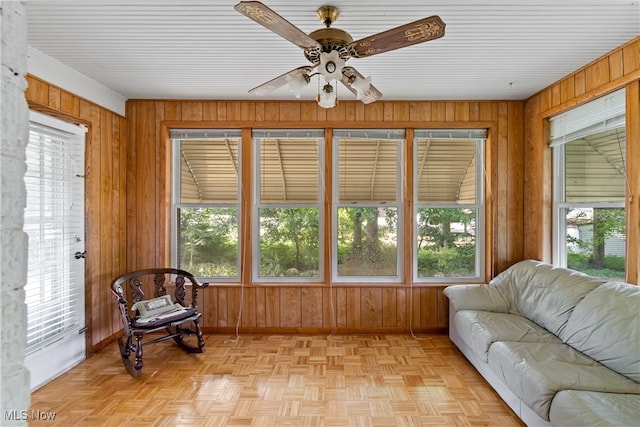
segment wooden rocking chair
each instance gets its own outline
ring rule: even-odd
[[[201,315],[197,309],[197,290],[207,287],[208,283],[201,284],[189,273],[183,270],[170,268],[155,268],[131,272],[118,277],[113,282],[111,288],[116,300],[120,316],[124,326],[124,335],[118,338],[122,360],[128,372],[135,377],[140,377],[143,364],[143,346],[142,337],[147,334],[162,331],[167,333],[143,344],[148,345],[172,338],[181,348],[190,353],[204,353],[205,344],[199,322]],[[154,287],[154,297],[146,300],[142,287],[149,288]],[[184,341],[184,334],[195,335],[197,339],[197,346]],[[167,294],[167,286],[172,287],[175,283],[174,299]],[[126,283],[128,283],[131,294],[132,306],[127,301]],[[187,285],[191,287],[191,295],[189,299],[186,290]],[[133,352],[135,359],[133,363],[130,358]],[[194,329],[188,329],[191,324]]]

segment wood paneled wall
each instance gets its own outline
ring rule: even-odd
[[[626,87],[626,117],[627,145],[626,161],[628,181],[627,214],[627,281],[636,284],[640,283],[640,132],[639,82],[640,76],[640,36],[629,42],[571,74],[528,99],[525,105],[525,141],[524,150],[526,161],[524,165],[524,233],[527,243],[524,249],[524,257],[541,259],[550,262],[552,258],[551,242],[552,234],[552,150],[548,147],[549,131],[548,118],[608,93]]]
[[[337,332],[393,333],[409,331],[410,326],[414,331],[442,332],[446,330],[448,318],[447,302],[440,287],[409,288],[405,287],[365,286],[354,287],[344,286],[335,287],[323,286],[268,286],[248,285],[243,289],[237,286],[216,286],[202,291],[203,324],[206,330],[227,333],[234,332],[238,319],[238,311],[241,299],[243,310],[239,326],[241,332],[272,333],[298,332],[303,333],[326,333],[336,328]]]
[[[85,271],[85,291],[87,339],[89,353],[109,339],[123,327],[117,318],[109,285],[114,277],[125,272],[127,268],[126,227],[126,195],[127,191],[126,170],[126,118],[32,76],[27,76],[28,88],[25,94],[30,108],[74,123],[87,125],[88,129],[85,154],[85,244],[86,248]]]
[[[324,110],[314,102],[263,101],[220,101],[128,100],[126,115],[129,121],[129,139],[127,159],[127,254],[129,270],[170,264],[170,147],[168,128],[242,128],[246,138],[252,128],[389,128],[488,128],[487,157],[487,202],[488,208],[487,277],[491,277],[523,258],[523,177],[524,101],[455,102],[441,101],[432,102],[386,101],[365,105],[359,102],[342,102],[334,109]],[[203,291],[200,305],[204,315],[203,325],[207,331],[232,332],[235,328],[240,307],[243,311],[239,330],[247,332],[309,332],[330,331],[335,325],[339,332],[401,332],[411,327],[416,331],[445,331],[447,326],[447,301],[442,292],[443,286],[414,286],[410,283],[383,285],[286,285],[282,286],[251,284],[249,275],[245,275],[245,285],[217,284]]]

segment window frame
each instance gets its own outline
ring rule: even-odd
[[[488,129],[416,129],[414,134],[413,153],[413,198],[415,202],[412,211],[413,226],[412,239],[412,268],[413,282],[421,284],[452,283],[485,282],[486,267],[486,214],[485,191],[485,153],[487,142]],[[418,226],[417,221],[419,209],[429,209],[436,208],[448,209],[452,208],[461,209],[468,208],[476,210],[475,260],[475,275],[462,277],[418,277],[418,250],[417,246],[418,234]],[[418,170],[417,166],[419,145],[418,139],[421,132],[433,133],[434,138],[444,137],[467,132],[470,139],[475,140],[475,154],[476,158],[475,177],[475,203],[471,204],[465,203],[420,203],[418,197]],[[483,137],[470,137],[477,132],[485,133]]]
[[[290,283],[312,284],[325,282],[323,255],[326,242],[324,242],[324,183],[325,147],[326,143],[324,129],[273,129],[251,128],[252,152],[252,171],[253,175],[252,184],[252,221],[250,225],[252,238],[252,248],[251,277],[252,283],[261,284]],[[261,208],[285,208],[289,209],[304,208],[318,208],[318,277],[288,276],[276,277],[260,276],[260,212]],[[274,136],[258,136],[270,133],[276,134],[295,135],[304,139],[303,133],[307,133],[306,137],[318,138],[318,165],[318,191],[316,203],[262,203],[260,191],[261,174],[260,139]]]
[[[353,129],[337,128],[332,130],[332,164],[332,190],[331,211],[332,215],[331,234],[331,279],[333,283],[401,283],[405,280],[404,273],[404,264],[405,256],[404,245],[405,233],[401,232],[404,228],[405,199],[402,184],[405,171],[405,153],[404,146],[406,142],[407,132],[405,128],[388,129],[384,128],[366,129]],[[338,271],[338,209],[343,208],[356,207],[365,208],[396,207],[397,211],[397,245],[396,274],[392,276],[375,276],[371,275],[349,276],[339,276]],[[392,134],[402,133],[402,136],[389,137],[390,140],[395,140],[396,148],[396,204],[382,203],[340,202],[339,190],[340,182],[339,178],[340,172],[340,148],[339,139],[341,134],[349,132],[359,134],[368,132],[379,133],[385,132]]]
[[[472,205],[476,212],[476,276],[459,278],[453,277],[418,277],[417,254],[417,209],[422,207],[453,208],[466,208],[467,204],[414,205],[411,197],[416,200],[417,187],[415,162],[417,146],[415,132],[423,130],[402,127],[380,128],[335,128],[331,127],[311,128],[264,128],[254,127],[234,129],[212,127],[199,129],[170,128],[172,192],[171,200],[172,206],[170,222],[171,234],[171,264],[177,266],[178,244],[178,209],[187,207],[200,208],[235,208],[238,214],[238,277],[225,277],[199,278],[214,283],[250,283],[255,285],[296,284],[348,285],[362,283],[430,286],[445,283],[478,282],[485,280],[488,256],[486,234],[488,207],[485,199],[486,177],[485,163],[489,129],[466,128],[440,129],[430,129],[435,132],[463,132],[470,135],[474,131],[484,131],[480,149],[476,141],[477,160],[476,175],[476,204]],[[308,208],[310,204],[302,203],[262,205],[256,201],[260,190],[259,147],[254,136],[256,132],[286,133],[313,132],[321,142],[318,146],[318,199],[317,203],[319,219],[318,256],[318,277],[309,278],[301,276],[261,277],[259,269],[260,231],[259,209],[263,207],[276,208]],[[174,137],[174,132],[197,132],[218,137],[225,132],[234,132],[238,140],[238,198],[236,204],[186,204],[176,203],[180,196],[180,178],[175,175],[180,173],[179,138]],[[403,137],[394,137],[396,149],[396,188],[397,200],[395,204],[357,203],[338,203],[339,193],[339,150],[338,138],[343,131],[399,134]],[[338,208],[361,207],[394,207],[397,214],[397,247],[396,274],[392,276],[338,276]],[[411,182],[403,175],[410,171],[415,175]],[[405,239],[413,239],[409,246]]]
[[[625,209],[625,216],[627,215],[625,201],[611,202],[566,202],[566,170],[565,166],[566,156],[566,144],[562,144],[552,148],[554,174],[553,197],[552,228],[552,264],[560,267],[567,268],[567,233],[566,220],[567,210],[573,208],[592,208],[621,209]]]
[[[170,226],[171,230],[170,261],[173,266],[180,269],[178,256],[179,236],[179,210],[186,208],[236,208],[238,217],[237,221],[238,225],[237,234],[238,245],[236,262],[238,275],[235,277],[209,276],[194,276],[199,280],[214,283],[240,283],[243,276],[243,267],[244,261],[242,257],[244,251],[242,239],[243,218],[242,207],[242,177],[243,173],[242,162],[238,160],[237,203],[181,203],[181,167],[180,142],[189,138],[195,138],[195,135],[203,135],[198,139],[218,138],[230,135],[238,139],[238,151],[237,158],[242,160],[242,133],[240,129],[170,129],[172,177],[171,184],[171,213]],[[178,138],[178,134],[184,134],[185,138]]]
[[[566,268],[568,264],[567,259],[567,232],[566,221],[567,209],[574,208],[593,208],[624,209],[627,218],[626,196],[621,201],[606,201],[566,202],[566,145],[583,137],[626,126],[626,89],[622,88],[548,118],[549,126],[549,146],[552,152],[553,183],[552,188],[552,263],[557,266]],[[626,151],[625,158],[624,180],[627,186],[628,182],[626,170]],[[626,252],[625,247],[625,275],[627,267]],[[625,228],[625,239],[628,239],[628,230]]]

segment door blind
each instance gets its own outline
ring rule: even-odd
[[[84,326],[80,324],[80,312],[83,308],[83,278],[74,276],[83,274],[84,263],[73,258],[74,244],[84,239],[82,232],[78,232],[77,224],[84,224],[84,181],[82,176],[84,168],[84,128],[70,125],[65,131],[31,121],[26,156],[27,170],[25,176],[27,199],[24,222],[24,230],[29,239],[27,284],[24,288],[28,314],[26,354],[30,354],[63,338],[68,334],[75,333]]]

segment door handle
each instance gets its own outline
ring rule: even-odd
[[[86,256],[86,251],[81,251],[83,252],[77,251],[74,255],[75,259],[79,259],[87,257]]]

